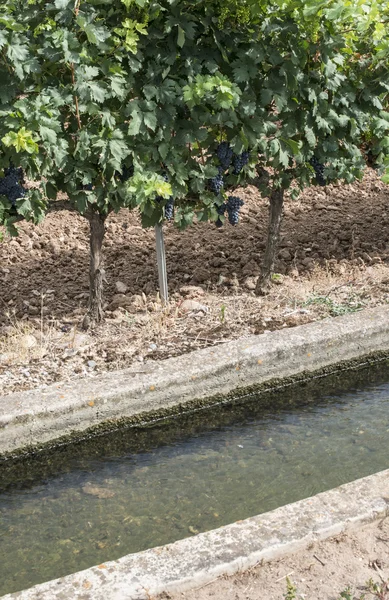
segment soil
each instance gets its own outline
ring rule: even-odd
[[[389,600],[389,529],[389,518],[371,523],[320,542],[316,542],[293,554],[255,567],[247,571],[228,577],[222,577],[209,584],[181,594],[163,594],[159,600],[284,600],[343,600],[374,600]],[[287,596],[287,578],[295,589]],[[374,593],[374,585],[378,587]]]
[[[281,241],[272,288],[268,296],[259,299],[253,294],[266,242],[268,203],[253,186],[241,191],[245,204],[238,227],[227,225],[219,230],[214,225],[199,223],[181,233],[169,224],[165,228],[170,297],[169,306],[163,307],[159,299],[154,230],[142,230],[137,214],[123,211],[108,218],[104,245],[106,318],[103,324],[84,332],[80,327],[88,305],[89,224],[82,216],[61,209],[61,202],[39,227],[21,222],[19,237],[0,244],[0,393],[4,394],[73,378],[92,377],[101,372],[125,367],[136,361],[157,360],[245,336],[297,325],[329,316],[335,316],[389,302],[389,189],[372,169],[360,183],[309,189],[296,201],[286,200]]]

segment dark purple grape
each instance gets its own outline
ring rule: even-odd
[[[16,204],[16,200],[20,198],[24,198],[26,194],[26,191],[23,186],[24,181],[23,170],[20,168],[16,168],[12,166],[3,170],[5,175],[3,178],[0,178],[0,195],[4,195],[12,205],[14,208]]]
[[[326,180],[324,176],[324,168],[325,168],[315,156],[314,156],[310,159],[309,163],[313,168],[315,172],[316,179],[316,183],[321,186],[325,186],[326,184]]]
[[[234,175],[238,175],[242,170],[244,166],[248,164],[250,158],[250,154],[248,151],[244,151],[242,154],[238,155],[234,155],[233,160],[232,159],[234,169],[233,172]]]
[[[227,205],[228,204],[224,203],[220,205],[215,204],[215,207],[217,212],[219,216],[219,218],[215,221],[216,227],[221,228],[224,224],[224,223],[220,218],[220,216],[224,216],[225,213],[227,209]]]
[[[166,205],[165,206],[165,218],[170,221],[173,219],[174,215],[174,199],[171,195],[167,201]]]
[[[129,179],[133,177],[134,173],[134,169],[133,165],[128,166],[124,165],[122,167],[122,171],[120,174],[117,170],[116,174],[120,181],[123,183],[127,182]]]
[[[231,164],[233,157],[233,152],[228,142],[223,142],[219,144],[216,150],[216,154],[221,166],[222,166],[224,171],[228,170]]]
[[[227,208],[228,218],[231,225],[237,225],[239,221],[239,215],[240,209],[244,204],[243,200],[239,197],[235,196],[228,196]]]
[[[223,175],[224,171],[222,167],[220,165],[218,168],[218,174],[213,178],[209,180],[209,187],[212,192],[216,195],[219,195],[224,185],[224,180]]]

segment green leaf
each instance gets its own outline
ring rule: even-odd
[[[146,126],[154,131],[156,131],[155,130],[157,126],[157,120],[156,115],[152,112],[147,112],[143,114],[143,119]]]
[[[270,141],[269,151],[271,156],[274,156],[280,152],[280,144],[278,139],[274,139]]]
[[[128,128],[128,135],[131,136],[135,136],[139,134],[140,130],[143,120],[142,114],[138,112],[133,112],[132,114],[132,118],[130,124]]]
[[[165,160],[168,154],[170,149],[170,145],[168,143],[164,142],[160,144],[158,148],[159,153],[163,161]]]
[[[265,88],[262,88],[260,94],[261,104],[262,106],[266,106],[272,102],[273,98],[273,91],[269,89]]]
[[[280,146],[279,153],[279,160],[280,164],[284,166],[286,169],[289,165],[289,155],[287,151],[285,150]]]
[[[55,144],[57,140],[57,136],[56,132],[48,127],[41,125],[40,124],[39,129],[40,136],[43,141],[47,141],[51,144]]]
[[[281,138],[284,143],[291,149],[294,156],[295,156],[299,155],[300,151],[300,143],[292,139],[287,139]]]
[[[313,129],[307,126],[305,126],[304,130],[306,139],[310,148],[315,148],[316,146],[316,137],[314,132]]]
[[[185,36],[185,32],[178,24],[178,34],[177,43],[180,48],[181,48],[184,46],[185,42],[186,34]]]

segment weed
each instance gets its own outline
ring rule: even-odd
[[[373,599],[374,600],[389,600],[389,582],[382,581],[382,583],[377,583],[370,579],[366,584],[366,589]],[[366,594],[364,593],[357,596],[355,594],[350,586],[347,586],[339,595],[338,600],[366,600]],[[285,600],[296,600],[297,596],[297,588],[287,576],[286,580],[287,590],[284,596]]]
[[[368,591],[378,600],[389,600],[389,582],[375,583],[371,578],[367,583]]]
[[[318,306],[322,306],[327,309],[329,315],[334,317],[352,313],[356,312],[360,310],[364,307],[363,303],[359,300],[354,298],[355,297],[350,296],[345,303],[338,303],[328,296],[314,295],[304,302],[302,306],[305,308],[314,305]]]
[[[356,600],[356,598],[354,596],[354,594],[351,587],[349,586],[344,590],[340,593],[340,595],[339,600]],[[364,600],[362,599],[366,596],[362,595],[359,600]]]
[[[226,314],[226,306],[227,305],[223,304],[220,309],[220,322],[223,323],[225,322]]]
[[[285,600],[296,600],[297,594],[297,588],[287,576],[286,581],[287,587],[287,591],[284,595]]]

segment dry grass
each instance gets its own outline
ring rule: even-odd
[[[44,294],[41,299],[41,315],[33,321],[17,320],[13,314],[8,316],[9,323],[0,335],[0,386],[6,393],[44,383],[84,376],[93,376],[102,371],[120,369],[152,359],[158,360],[219,344],[241,337],[298,325],[325,318],[351,313],[365,308],[389,303],[389,286],[388,267],[381,263],[370,266],[345,264],[328,261],[324,266],[317,266],[306,276],[281,276],[277,278],[268,296],[260,298],[233,285],[233,280],[218,287],[218,291],[195,288],[191,294],[173,294],[168,306],[163,306],[158,295],[136,295],[136,303],[128,309],[121,308],[107,314],[106,322],[85,334],[79,328],[83,315],[83,310],[69,318],[65,325],[51,318],[44,309]],[[192,299],[207,307],[206,311],[185,312],[182,308],[184,299]],[[28,368],[30,376],[25,378],[20,367]]]

